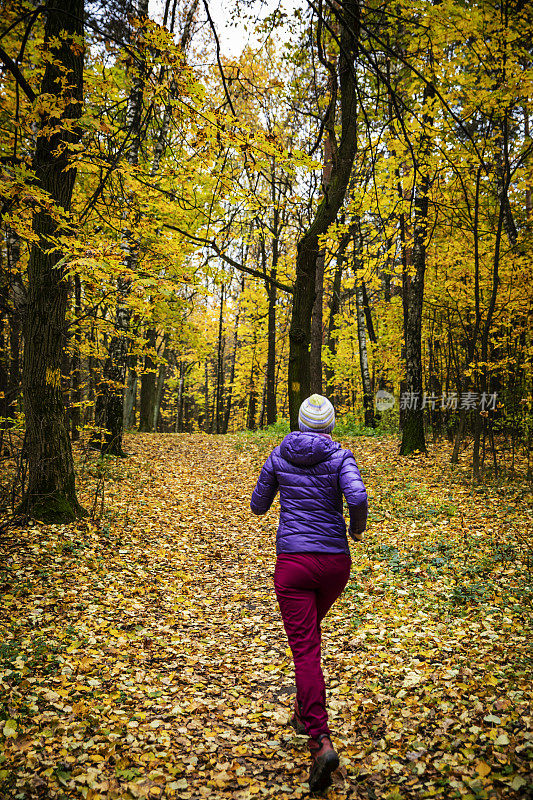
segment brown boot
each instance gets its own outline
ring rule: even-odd
[[[295,732],[299,735],[306,735],[306,730],[302,718],[301,718],[299,706],[297,698],[295,698],[294,703],[294,712],[292,717],[288,723],[294,728]]]
[[[332,784],[331,774],[339,765],[339,758],[332,745],[329,735],[325,734],[320,734],[317,739],[309,739],[308,745],[312,758],[312,763],[309,778],[309,786],[310,792],[322,791]]]

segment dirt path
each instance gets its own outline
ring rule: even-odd
[[[131,458],[106,465],[104,517],[100,525],[86,522],[67,527],[34,526],[6,545],[7,557],[2,575],[5,616],[1,679],[6,698],[4,730],[5,759],[0,765],[0,795],[4,798],[235,798],[297,798],[306,794],[307,756],[305,741],[286,726],[294,689],[292,666],[272,588],[276,512],[258,520],[249,513],[249,499],[264,452],[236,437],[137,435],[127,439]],[[324,625],[324,653],[332,727],[342,760],[330,798],[521,797],[528,792],[528,746],[533,738],[529,708],[526,617],[528,576],[516,530],[524,529],[518,489],[508,490],[507,532],[495,539],[495,510],[504,500],[494,491],[475,497],[460,480],[450,484],[445,454],[424,463],[397,459],[394,442],[360,439],[355,445],[369,490],[374,518],[366,545],[353,549],[354,565],[349,588]],[[81,479],[89,505],[100,469],[93,462],[83,469]]]

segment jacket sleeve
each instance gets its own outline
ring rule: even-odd
[[[253,513],[257,515],[265,514],[269,509],[274,499],[279,487],[273,464],[272,454],[270,454],[263,466],[251,498],[250,508]]]
[[[366,528],[368,510],[367,495],[365,487],[359,470],[354,457],[351,451],[347,450],[339,474],[339,485],[346,499],[348,505],[350,517],[350,528],[351,532],[357,535],[362,533]]]

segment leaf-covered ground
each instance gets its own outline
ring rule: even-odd
[[[292,666],[273,592],[275,509],[262,519],[251,516],[248,503],[257,472],[272,442],[259,436],[137,435],[128,438],[129,459],[83,462],[79,482],[86,506],[94,504],[96,486],[101,519],[68,526],[33,525],[3,541],[0,579],[3,633],[0,654],[1,719],[0,798],[23,798],[298,798],[307,794],[307,743],[287,726],[294,687]],[[353,546],[351,583],[324,623],[324,664],[328,682],[331,725],[342,762],[329,798],[504,798],[532,796],[531,666],[531,507],[520,483],[472,490],[460,469],[452,473],[447,449],[441,447],[427,459],[400,459],[393,440],[360,437],[351,443],[369,489],[371,518],[365,543]]]

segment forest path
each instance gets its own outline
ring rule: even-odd
[[[4,581],[6,615],[1,677],[8,696],[4,725],[5,760],[0,765],[1,797],[100,798],[297,798],[307,794],[308,756],[304,740],[287,727],[294,688],[292,665],[273,591],[277,505],[265,518],[253,517],[248,502],[260,467],[272,443],[261,437],[196,435],[131,435],[127,439],[128,460],[81,461],[79,482],[88,507],[99,479],[104,479],[104,515],[98,524],[85,521],[69,526],[32,525],[9,550]],[[410,798],[441,796],[518,797],[527,791],[527,748],[532,739],[528,714],[527,570],[525,564],[523,488],[516,484],[505,488],[506,531],[497,522],[503,493],[487,488],[474,494],[460,474],[452,475],[442,449],[428,459],[401,459],[392,440],[360,437],[351,443],[369,490],[371,513],[367,542],[352,546],[353,563],[351,583],[324,623],[324,663],[329,692],[330,722],[342,762],[328,797]]]

